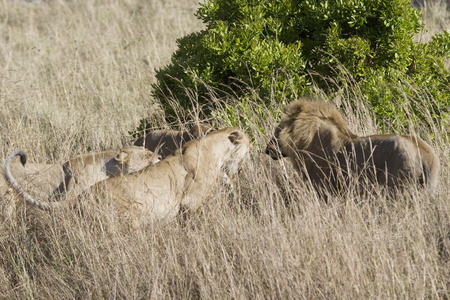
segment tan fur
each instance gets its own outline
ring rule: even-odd
[[[12,162],[10,167],[20,185],[24,186],[27,190],[32,192],[34,195],[45,198],[49,197],[52,193],[60,184],[64,179],[64,174],[62,166],[58,164],[27,163],[24,167],[21,163]],[[15,197],[16,193],[9,185],[5,177],[5,171],[2,167],[0,173],[0,198],[11,197]]]
[[[346,186],[350,177],[357,178],[363,183],[366,179],[372,182],[387,186],[391,189],[401,189],[406,182],[415,182],[428,185],[430,190],[434,190],[437,186],[439,173],[439,160],[431,147],[418,137],[399,135],[375,135],[364,137],[358,137],[351,133],[338,111],[332,106],[322,102],[305,99],[301,99],[286,106],[283,111],[282,119],[275,131],[275,136],[268,144],[266,151],[273,159],[288,157],[298,172],[307,175],[319,192],[330,191],[337,193]]]
[[[234,128],[225,128],[213,132],[200,139],[193,140],[187,143],[173,155],[154,165],[137,172],[127,174],[122,177],[113,177],[96,184],[87,191],[85,195],[93,195],[97,198],[118,206],[122,219],[130,220],[133,227],[136,228],[153,220],[170,219],[176,216],[181,209],[186,210],[196,209],[208,198],[224,175],[230,176],[237,172],[238,166],[250,149],[249,137],[242,131]],[[75,200],[46,203],[32,198],[18,186],[14,186],[27,202],[45,210],[66,207],[77,201]]]
[[[82,154],[70,160],[63,165],[63,169],[65,174],[65,180],[61,184],[55,194],[58,199],[62,196],[71,198],[75,197],[88,188],[98,182],[111,177],[122,176],[126,174],[138,171],[150,165],[156,164],[162,159],[161,156],[145,148],[136,146],[128,146],[120,149],[110,150],[97,153]]]
[[[24,167],[19,163],[11,163],[11,168],[16,177],[18,182],[22,186],[34,196],[45,199],[48,198],[64,178],[63,170],[61,164],[51,164],[29,163]],[[9,220],[15,220],[15,214],[18,204],[17,192],[9,185],[5,177],[5,171],[2,167],[0,170],[0,221],[8,219]]]
[[[214,129],[211,125],[207,124],[199,124],[192,127],[189,131],[177,130],[167,130],[165,129],[152,131],[135,141],[134,146],[142,146],[161,155],[164,157],[174,153],[178,149],[185,143],[193,139],[199,138],[213,131]]]
[[[44,198],[48,198],[52,193],[64,179],[64,174],[62,166],[59,164],[51,164],[27,163],[25,167],[22,164],[13,162],[11,165],[11,169],[20,185],[22,186],[36,197]],[[3,212],[11,217],[12,213],[11,209],[13,209],[17,201],[17,193],[8,183],[5,177],[5,171],[2,167],[0,170],[0,198],[1,200],[0,207],[6,208],[11,211],[8,213]]]
[[[45,167],[48,165],[34,164],[29,164],[25,165],[26,159],[26,154],[19,150],[12,153],[8,158],[5,165],[5,176],[7,180],[21,186],[25,184],[31,183],[31,181],[41,183],[41,189],[48,189],[49,185],[53,187],[53,193],[46,192],[42,193],[42,191],[36,194],[40,196],[44,195],[48,196],[49,200],[60,200],[65,197],[74,198],[91,186],[98,182],[108,178],[118,176],[137,171],[160,161],[160,156],[142,147],[132,146],[128,146],[121,149],[104,151],[104,152],[84,154],[71,159],[62,166],[57,166]],[[10,165],[13,159],[16,155],[20,156],[22,161],[23,166],[16,166],[14,172],[20,180],[20,184],[16,182],[10,171]],[[64,175],[56,176],[57,171]],[[51,179],[43,180],[49,177],[50,175]],[[59,183],[55,188],[55,184]],[[32,186],[40,186],[35,184]]]

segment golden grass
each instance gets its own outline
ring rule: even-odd
[[[234,191],[224,187],[205,205],[186,220],[177,220],[166,226],[155,224],[133,233],[116,225],[116,214],[107,206],[51,214],[18,204],[13,214],[6,214],[12,204],[3,199],[0,208],[0,299],[172,299],[176,298],[229,299],[448,299],[450,291],[450,234],[450,157],[449,134],[444,124],[437,124],[428,132],[419,126],[405,127],[404,132],[418,132],[437,149],[441,160],[441,182],[436,195],[430,196],[420,189],[412,189],[411,193],[395,201],[389,200],[378,190],[363,199],[354,193],[334,199],[325,206],[310,189],[307,183],[301,182],[288,161],[275,162],[261,153],[276,121],[263,111],[265,117],[250,119],[247,130],[254,140],[254,147],[235,183]],[[156,127],[165,125],[150,94],[150,85],[154,80],[154,69],[168,63],[177,38],[204,27],[193,15],[198,1],[153,0],[101,1],[46,1],[34,2],[2,0],[0,4],[0,131],[2,139],[0,154],[3,159],[16,148],[26,151],[33,162],[61,163],[80,153],[112,148],[131,143],[131,138],[126,132],[135,129],[140,119],[149,116]],[[369,110],[360,100],[356,110],[349,105],[349,98],[363,100],[356,92],[331,101],[340,102],[352,130],[360,135],[375,133],[377,128]],[[235,112],[248,119],[248,110]],[[272,108],[280,110],[280,104],[274,103]]]

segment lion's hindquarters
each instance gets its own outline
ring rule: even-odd
[[[386,185],[391,188],[400,188],[407,183],[426,183],[430,181],[430,175],[424,169],[424,164],[429,165],[430,156],[425,156],[421,148],[414,138],[405,136],[395,135],[375,135],[356,139],[352,142],[351,147],[347,146],[347,151],[351,151],[353,161],[349,161],[354,164],[353,170],[363,175],[371,181],[382,185]],[[420,142],[428,146],[424,141]],[[430,155],[433,159],[435,155]],[[427,149],[431,150],[431,146]]]
[[[17,180],[17,183],[21,186],[23,190],[26,190],[39,197],[47,198],[63,179],[64,175],[61,165],[55,164],[47,164],[29,163],[24,166],[17,163],[11,163],[11,172]]]
[[[440,167],[440,161],[438,156],[431,146],[424,141],[419,138],[412,141],[416,146],[418,150],[418,154],[421,160],[424,180],[428,187],[430,193],[434,192],[438,187]]]
[[[31,204],[41,209],[46,210],[50,210],[60,205],[57,203],[48,203],[40,201],[35,199],[23,189],[21,185],[17,181],[13,174],[11,172],[11,163],[15,156],[20,156],[21,158],[22,165],[25,165],[25,158],[24,160],[25,154],[22,150],[18,150],[10,154],[7,159],[5,165],[5,177],[8,182],[21,197],[30,204]],[[42,172],[38,172],[40,173],[38,178],[42,178],[41,173]]]

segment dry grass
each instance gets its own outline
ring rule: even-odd
[[[192,16],[198,1],[47,1],[35,4],[22,1],[1,1],[0,6],[0,33],[1,37],[0,52],[0,84],[1,126],[4,142],[0,153],[4,157],[10,149],[21,146],[37,160],[66,159],[75,153],[114,147],[127,142],[127,132],[137,126],[140,119],[153,114],[154,105],[150,96],[150,85],[154,80],[154,69],[167,62],[175,48],[176,39],[189,32],[200,29],[203,25]],[[9,149],[2,148],[9,144]]]
[[[235,184],[234,191],[223,188],[203,207],[187,220],[177,220],[166,226],[156,224],[134,233],[116,226],[116,214],[107,207],[51,214],[20,205],[11,217],[4,214],[10,204],[4,200],[0,205],[0,293],[1,299],[172,299],[176,298],[229,299],[450,299],[450,246],[445,244],[450,237],[450,157],[449,134],[443,124],[438,124],[428,133],[419,126],[405,127],[405,132],[418,132],[437,149],[442,163],[440,188],[433,198],[418,188],[396,201],[388,200],[376,189],[371,196],[361,198],[353,194],[333,199],[329,205],[324,205],[292,169],[288,161],[274,162],[261,153],[275,122],[268,112],[261,117],[248,120],[248,132],[254,140],[254,148]],[[134,129],[141,118],[151,115],[155,126],[165,126],[150,96],[150,83],[154,81],[154,69],[166,63],[175,47],[176,38],[203,27],[192,15],[198,1],[154,0],[102,1],[45,1],[30,3],[24,1],[2,0],[0,4],[0,131],[2,138],[0,153],[2,158],[17,148],[25,150],[34,162],[62,162],[80,153],[111,148],[131,143],[127,132]],[[369,111],[360,100],[357,110],[350,107],[348,98],[364,99],[356,93],[343,96],[339,101],[352,130],[359,134],[369,134],[378,131]],[[248,112],[237,112],[248,119]]]
[[[431,36],[444,30],[448,30],[450,27],[450,5],[448,1],[442,0],[424,0],[417,4],[417,7],[421,9],[422,13],[422,19],[426,26],[426,31],[420,36],[421,40],[426,42],[431,40]]]

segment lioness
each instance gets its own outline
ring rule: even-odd
[[[156,152],[164,157],[174,153],[178,149],[185,143],[193,139],[199,138],[214,130],[214,129],[211,125],[201,123],[194,126],[188,131],[178,130],[167,130],[165,129],[152,131],[148,133],[144,136],[135,141],[134,146],[142,146],[152,151]]]
[[[250,149],[249,136],[239,129],[229,128],[224,128],[213,132],[199,139],[193,140],[187,143],[173,155],[169,156],[157,164],[148,167],[140,171],[127,174],[122,177],[113,177],[98,183],[91,187],[87,193],[106,200],[118,206],[124,218],[130,217],[132,226],[136,228],[153,220],[168,219],[175,217],[181,208],[189,210],[198,208],[213,191],[223,174],[232,175],[237,172],[238,166]],[[45,210],[67,207],[70,203],[74,203],[76,199],[68,201],[52,202],[44,202],[34,199],[20,187],[8,171],[7,179],[17,192],[22,195],[27,202]]]
[[[360,184],[367,178],[370,182],[385,185],[391,189],[403,189],[405,182],[416,182],[422,184],[427,184],[430,190],[434,190],[437,186],[439,173],[439,160],[432,148],[419,137],[400,135],[375,135],[364,137],[359,137],[351,133],[338,111],[333,107],[325,103],[308,99],[301,99],[287,105],[283,110],[281,121],[275,131],[275,135],[267,145],[266,152],[275,160],[284,157],[288,157],[297,171],[301,174],[307,174],[318,191],[323,194],[325,190],[337,193],[346,186],[351,176],[359,179]]]
[[[128,146],[121,149],[104,151],[104,152],[84,154],[76,157],[63,164],[64,179],[54,191],[50,198],[54,197],[59,200],[64,197],[72,198],[77,196],[82,192],[94,184],[111,177],[122,176],[128,173],[135,172],[160,161],[162,157],[142,147],[132,146]],[[5,166],[5,174],[6,178],[11,177],[10,166],[11,161],[15,156],[19,155],[22,163],[25,167],[26,159],[26,155],[22,150],[17,150],[8,156]]]

